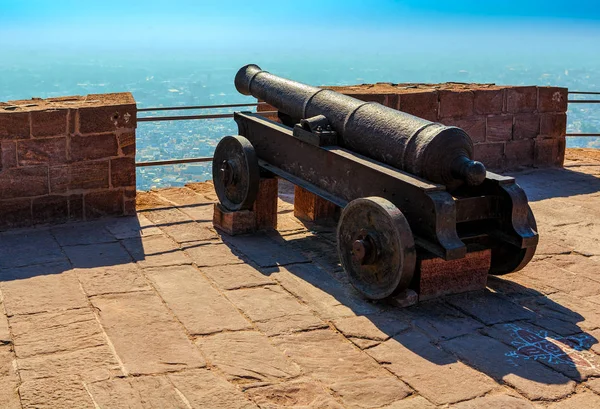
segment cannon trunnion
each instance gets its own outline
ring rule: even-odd
[[[267,74],[255,66],[246,66],[239,71],[236,80],[237,89],[262,99],[279,109],[284,124],[272,121],[254,113],[235,113],[240,135],[223,138],[216,148],[213,164],[213,177],[216,191],[222,206],[231,211],[251,209],[257,194],[260,172],[269,172],[287,180],[343,208],[337,231],[338,251],[341,263],[354,287],[369,299],[383,299],[410,287],[419,254],[432,254],[447,260],[463,259],[468,252],[491,249],[491,274],[503,274],[518,270],[532,259],[538,241],[537,228],[525,194],[512,178],[485,172],[483,165],[472,160],[472,144],[468,135],[459,129],[436,124],[372,103],[366,103],[329,91],[325,95],[318,89]],[[361,111],[366,115],[357,122],[351,118]],[[313,103],[319,94],[324,99],[317,104]],[[424,175],[438,180],[429,181]],[[414,174],[400,169],[411,169]]]

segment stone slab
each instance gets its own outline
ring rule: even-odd
[[[434,301],[433,302],[423,303],[408,310],[411,323],[423,331],[429,337],[436,340],[450,339],[462,335],[475,332],[485,326],[482,323],[466,315],[444,302]]]
[[[114,293],[124,293],[136,291],[147,291],[151,289],[146,280],[142,275],[139,267],[132,263],[115,266],[101,267],[86,269],[76,269],[75,272],[81,284],[83,289],[88,296],[93,296]]]
[[[459,357],[473,367],[495,379],[503,381],[531,400],[557,400],[567,396],[573,392],[575,384],[572,380],[534,360],[523,357],[513,356],[515,349],[507,346],[499,341],[482,335],[474,335],[470,334],[441,343],[442,347]]]
[[[205,361],[186,335],[180,324],[176,322],[159,297],[152,292],[134,292],[136,293],[103,295],[92,298],[92,305],[97,308],[100,321],[116,352],[128,373],[134,374],[150,374],[168,372],[191,368],[201,367],[205,365]]]
[[[491,325],[504,322],[508,322],[525,319],[531,319],[536,316],[530,311],[521,307],[521,306],[512,302],[508,298],[498,294],[486,291],[482,293],[468,293],[451,296],[447,298],[447,302],[459,310],[473,317],[487,325]]]
[[[173,240],[164,235],[154,235],[146,237],[126,239],[122,243],[134,260],[140,267],[145,268],[167,266],[176,265],[191,264],[191,260],[187,256]]]
[[[269,237],[268,234],[258,233],[257,234],[227,237],[223,237],[223,241],[232,245],[256,264],[261,267],[272,267],[274,266],[308,262],[309,260],[289,246],[282,245]]]
[[[365,351],[381,364],[405,382],[428,400],[438,405],[442,405],[472,399],[482,395],[494,389],[497,385],[492,379],[459,361],[453,356],[433,345],[425,335],[417,331],[411,330],[397,335],[393,338]]]
[[[208,278],[214,282],[217,287],[223,290],[233,290],[243,288],[248,288],[272,284],[275,284],[275,282],[256,268],[249,264],[236,264],[223,266],[207,267],[202,267],[201,270]]]
[[[226,298],[218,292],[194,266],[184,265],[151,269],[147,269],[145,273],[152,283],[168,307],[191,335],[205,335],[227,330],[234,331],[251,328],[250,324]]]
[[[0,246],[0,269],[55,262],[66,261],[66,258],[62,252],[57,242],[48,230],[43,230],[29,229],[24,231],[11,231],[0,234],[0,242],[2,242],[2,246]]]
[[[62,246],[88,245],[90,244],[107,243],[116,241],[116,239],[105,227],[103,223],[94,222],[92,223],[79,223],[66,226],[53,227],[50,231],[57,241]]]
[[[161,230],[157,227],[149,220],[141,214],[136,214],[138,215],[127,217],[123,217],[106,221],[106,229],[118,240],[163,234]]]
[[[299,408],[324,409],[340,409],[345,408],[338,402],[325,390],[323,386],[309,379],[300,379],[267,386],[249,389],[245,393],[262,408],[269,409],[281,409],[290,407]]]
[[[502,394],[490,395],[459,403],[453,406],[453,408],[460,409],[476,409],[484,407],[490,409],[534,409],[535,407],[532,403],[524,399],[518,397]]]
[[[46,409],[67,408],[90,409],[97,409],[87,391],[82,380],[76,376],[67,376],[65,377],[54,377],[25,381],[19,388],[19,392],[23,409]]]
[[[169,379],[177,389],[186,399],[193,408],[230,409],[247,409],[258,408],[255,404],[250,401],[238,390],[234,386],[223,379],[212,371],[198,369],[168,375]]]
[[[206,267],[224,266],[228,265],[244,263],[245,259],[239,251],[226,244],[189,243],[188,242],[184,248],[185,252],[193,262],[196,265],[201,268]]]
[[[8,409],[21,409],[21,407],[18,388],[20,383],[20,380],[15,370],[15,358],[14,354],[11,350],[10,346],[6,345],[0,345],[0,407]]]
[[[253,384],[263,382],[277,382],[298,376],[300,372],[299,368],[274,347],[266,336],[254,331],[245,331],[243,332],[225,332],[206,337],[199,338],[195,341],[207,358],[209,362],[223,372],[228,380],[236,384]]]
[[[75,268],[91,268],[107,266],[111,266],[131,263],[132,259],[124,247],[118,242],[112,243],[101,243],[89,245],[68,246],[64,246],[63,250]]]
[[[187,215],[176,208],[162,208],[164,209],[146,210],[143,215],[172,238],[179,243],[216,239],[217,237],[215,232],[209,229],[207,224],[203,224],[197,223]]]

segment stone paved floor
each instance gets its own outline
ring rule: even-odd
[[[565,169],[518,174],[518,180],[527,191],[539,225],[541,243],[534,261],[523,271],[499,278],[491,276],[487,293],[458,295],[404,309],[363,301],[348,283],[336,260],[334,228],[302,225],[293,217],[288,195],[282,194],[279,232],[246,237],[221,237],[211,226],[213,194],[209,185],[199,184],[180,189],[168,189],[141,195],[138,217],[6,232],[0,235],[0,286],[4,315],[0,317],[0,408],[403,408],[526,408],[535,407],[568,408],[600,407],[600,247],[600,161],[573,154]]]

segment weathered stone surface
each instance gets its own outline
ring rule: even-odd
[[[124,215],[124,205],[123,190],[108,190],[100,192],[85,193],[85,215],[87,219],[92,219],[102,217],[120,215]]]
[[[584,391],[572,396],[560,402],[550,404],[548,407],[550,409],[572,409],[589,408],[600,407],[600,396],[590,392]]]
[[[224,266],[204,267],[200,270],[213,281],[220,289],[227,290],[232,290],[242,288],[247,288],[260,286],[264,285],[275,284],[267,275],[262,273],[250,264],[244,263]]]
[[[154,223],[175,240],[180,243],[216,239],[217,237],[216,233],[208,228],[208,224],[201,224],[191,220],[187,215],[175,208],[165,208],[167,209],[152,210],[144,212],[144,216]]]
[[[2,303],[0,303],[0,345],[9,344],[13,342],[10,330],[8,325],[8,321],[4,311],[4,307]]]
[[[254,331],[245,332],[227,332],[197,339],[196,343],[204,353],[210,363],[225,373],[228,380],[237,384],[246,384],[260,382],[275,382],[298,376],[300,372],[298,366],[286,359],[283,354],[273,347],[266,336]]]
[[[21,227],[28,227],[32,225],[32,199],[28,198],[5,200],[0,201],[0,229],[2,230]]]
[[[228,409],[245,409],[258,408],[255,404],[246,399],[243,394],[232,385],[210,371],[198,369],[168,375],[168,377],[174,385],[183,395],[190,404],[195,408]]]
[[[504,143],[479,143],[474,145],[474,159],[480,161],[484,163],[488,169],[493,169],[497,170],[503,168],[504,156]]]
[[[199,243],[186,243],[184,250],[191,260],[199,267],[210,267],[221,266],[244,263],[241,253],[227,244],[208,244],[204,242]]]
[[[115,376],[122,376],[123,374],[118,363],[109,347],[105,346],[100,346],[89,348],[76,350],[68,352],[63,352],[46,355],[37,355],[22,359],[18,359],[17,364],[20,376],[23,382],[34,379],[40,379],[52,377],[61,377],[73,375],[78,375],[86,382],[91,382],[108,379]]]
[[[278,178],[274,177],[261,177],[259,183],[259,187],[256,199],[252,209],[255,215],[256,227],[259,230],[263,230],[276,229],[278,216],[277,212],[278,194]]]
[[[93,313],[88,307],[71,310],[27,315],[19,315],[11,317],[10,322],[13,334],[15,351],[18,358],[24,358],[32,356],[61,352],[72,351],[106,345],[102,331]]]
[[[506,141],[512,139],[513,125],[513,115],[503,115],[494,115],[488,116],[487,120],[486,129],[487,130],[486,139],[489,142]]]
[[[269,409],[279,409],[291,407],[296,408],[327,409],[341,409],[344,407],[339,403],[320,385],[314,381],[301,379],[268,386],[249,389],[244,393],[248,396],[262,408]]]
[[[66,170],[66,175],[64,168],[57,169],[57,173],[61,169],[57,183],[55,175],[51,181],[51,186],[55,186],[53,190],[61,191],[60,185],[64,189],[66,183],[66,188],[70,190],[85,189],[107,189],[109,186],[109,164],[108,160],[101,160],[97,161],[77,163],[69,166]]]
[[[279,267],[276,272],[271,273],[271,277],[278,281],[283,287],[314,311],[323,319],[332,319],[357,315],[375,314],[382,311],[385,307],[368,302],[364,299],[348,284],[342,284],[330,276],[324,271],[312,264],[297,264],[284,267]]]
[[[275,344],[282,350],[308,374],[332,389],[343,399],[344,403],[352,407],[365,407],[382,406],[403,398],[410,393],[410,389],[399,380],[376,365],[368,356],[356,349],[340,335],[328,329],[277,336],[273,339]]]
[[[412,396],[414,397],[409,397],[399,401],[397,401],[388,406],[381,407],[383,409],[434,409],[435,405],[432,404],[424,398],[419,396]]]
[[[313,316],[312,312],[305,306],[279,286],[267,286],[261,287],[228,291],[227,296],[230,301],[246,314],[252,321],[265,321],[282,317],[289,315],[300,315]]]
[[[120,240],[145,236],[150,236],[160,234],[163,232],[151,222],[147,218],[141,214],[138,214],[133,216],[122,218],[117,218],[105,221],[105,227],[115,238]]]
[[[4,300],[6,311],[9,316],[20,314],[31,314],[43,312],[60,311],[76,308],[87,307],[87,300],[81,289],[78,281],[75,275],[71,272],[68,273],[37,276],[21,280],[5,281],[0,283]]]
[[[15,371],[14,359],[14,355],[9,346],[0,346],[0,407],[8,409],[21,409],[19,398],[18,386],[20,381],[18,376]]]
[[[430,401],[440,405],[471,399],[482,395],[493,389],[496,384],[493,380],[460,362],[451,355],[432,345],[426,336],[416,331],[408,331],[397,335],[393,338],[365,351],[412,387],[421,395]]]
[[[453,408],[462,409],[476,409],[484,407],[491,409],[533,409],[535,408],[531,403],[526,400],[508,395],[500,394],[502,395],[490,395],[459,403],[453,406]]]
[[[509,301],[509,299],[498,294],[487,292],[481,293],[469,293],[452,296],[446,299],[453,306],[469,315],[474,317],[487,325],[491,325],[503,322],[508,322],[523,319],[529,319],[534,318],[534,314],[530,311],[523,308],[516,304]]]
[[[554,400],[563,398],[573,392],[575,384],[566,377],[534,360],[511,356],[515,349],[507,346],[495,339],[479,335],[466,335],[441,343],[443,348],[450,351],[472,366],[494,378],[502,381],[513,387],[526,397],[533,400]]]
[[[181,369],[201,367],[205,365],[204,360],[166,308],[159,297],[150,292],[134,292],[136,293],[103,295],[92,298],[93,307],[98,308],[98,315],[101,323],[128,373],[135,374],[147,374],[176,371]]]
[[[67,143],[66,138],[62,137],[60,138],[36,139],[31,139],[17,142],[17,150],[18,166],[31,166],[45,164],[63,164],[67,162]]]
[[[474,93],[469,90],[465,91],[449,90],[440,90],[438,94],[439,96],[439,111],[438,115],[440,118],[451,117],[468,117],[473,114],[474,104]]]
[[[90,296],[113,293],[124,293],[136,291],[146,291],[151,289],[144,278],[141,274],[138,267],[132,263],[114,266],[80,269],[76,269],[77,276],[86,294]]]
[[[126,239],[121,241],[136,262],[143,268],[175,265],[190,264],[191,260],[186,255],[173,240],[163,235],[155,235],[146,237]]]
[[[117,239],[108,232],[101,223],[94,222],[92,223],[79,223],[66,226],[54,227],[50,230],[53,235],[61,246],[67,246],[82,245],[113,242]]]
[[[78,376],[67,376],[59,378],[55,377],[25,381],[19,388],[19,392],[23,409],[47,409],[66,408],[97,409],[85,388],[84,382]]]
[[[506,89],[506,107],[508,112],[516,113],[525,112],[532,112],[536,110],[537,106],[537,87],[533,86],[521,86],[517,87],[511,87]]]
[[[25,266],[37,264],[66,261],[57,243],[49,232],[44,230],[30,230],[26,231],[18,231],[8,232],[0,234],[0,242],[2,242],[2,246],[0,246],[0,269],[5,268]]]
[[[299,186],[295,186],[294,201],[294,216],[299,219],[309,221],[321,221],[334,218],[336,211],[336,206],[332,203],[314,194]]]
[[[67,246],[63,247],[63,250],[75,268],[90,268],[107,266],[111,266],[130,263],[132,260],[128,253],[118,241],[113,243],[100,243],[89,245]]]
[[[243,234],[252,233],[257,230],[256,217],[256,212],[249,210],[228,211],[221,204],[215,203],[213,206],[213,227],[220,230],[226,234],[232,236]]]
[[[69,220],[69,198],[65,196],[50,195],[52,196],[45,196],[37,198],[33,198],[31,203],[32,219],[33,224],[39,224],[65,222]]]
[[[259,234],[248,235],[227,237],[223,237],[223,241],[232,245],[260,267],[268,267],[298,263],[309,262],[304,256],[290,247],[279,243],[272,239],[266,234],[259,233]]]
[[[504,104],[504,97],[505,89],[481,89],[474,91],[474,112],[478,114],[498,114],[502,112]]]
[[[31,111],[31,133],[33,137],[42,137],[66,135],[67,131],[67,119],[68,109],[52,109],[54,110],[36,111]]]
[[[10,112],[4,111],[0,113],[0,139],[25,139],[30,138],[30,116],[29,112]]]
[[[411,327],[403,318],[400,314],[390,314],[378,315],[357,316],[339,319],[332,321],[336,328],[347,337],[373,340],[380,341],[384,341],[397,334]]]
[[[189,409],[177,392],[173,386],[165,376],[141,376],[107,380],[89,384],[87,387],[97,407],[104,408],[160,408]]]
[[[265,321],[258,321],[254,323],[259,330],[269,336],[273,336],[292,332],[305,331],[322,328],[328,328],[328,325],[323,321],[311,314],[291,314],[285,316],[269,319]]]
[[[450,339],[462,335],[475,332],[478,329],[482,328],[483,324],[467,316],[444,302],[438,301],[420,304],[408,310],[411,322],[425,333],[429,337],[436,340],[443,339]]]
[[[187,265],[148,269],[144,272],[152,281],[156,289],[169,308],[192,335],[204,335],[226,330],[234,331],[251,328],[250,324],[237,310],[231,303],[216,290],[210,284],[195,267]]]

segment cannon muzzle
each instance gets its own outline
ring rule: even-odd
[[[482,163],[473,160],[473,144],[468,134],[459,128],[446,126],[436,123],[372,102],[366,102],[329,90],[311,86],[279,77],[262,70],[258,65],[250,64],[241,68],[235,76],[235,88],[244,95],[251,95],[272,105],[281,112],[298,121],[320,115],[325,116],[339,136],[340,145],[355,152],[436,183],[444,184],[450,192],[464,184],[471,185],[480,185],[486,178],[486,169]]]

